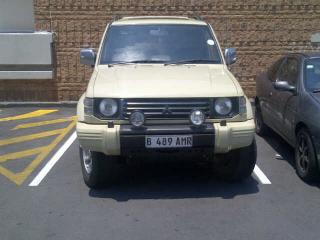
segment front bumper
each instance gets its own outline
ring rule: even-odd
[[[148,126],[143,130],[134,130],[128,125],[116,125],[108,127],[107,125],[90,124],[79,122],[77,124],[77,133],[80,144],[83,148],[105,153],[107,155],[119,155],[124,154],[127,149],[143,148],[144,140],[144,136],[148,134],[158,135],[158,133],[167,135],[186,134],[192,134],[193,136],[195,148],[211,148],[216,153],[225,153],[231,150],[248,146],[252,143],[254,137],[255,127],[254,120],[251,119],[243,122],[229,122],[224,126],[219,123],[208,123],[206,129],[195,129],[188,125],[179,126],[171,125]]]

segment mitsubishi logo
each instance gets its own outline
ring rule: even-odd
[[[170,109],[169,110],[169,105],[166,105],[164,109],[163,110],[163,114],[168,115],[170,115],[172,113]]]

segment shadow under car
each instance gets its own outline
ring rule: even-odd
[[[119,201],[127,201],[131,199],[174,199],[197,198],[209,198],[218,197],[226,199],[231,199],[238,195],[254,194],[259,192],[258,183],[252,176],[245,181],[234,183],[229,183],[216,179],[211,170],[208,163],[204,163],[195,161],[186,161],[174,159],[156,159],[159,161],[153,161],[149,159],[142,162],[126,166],[124,171],[119,174],[117,182],[104,189],[89,189],[89,196],[96,198],[110,198]]]

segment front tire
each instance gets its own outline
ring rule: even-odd
[[[295,152],[295,161],[296,171],[299,177],[305,181],[307,182],[311,182],[318,179],[319,175],[317,163],[316,158],[315,148],[310,135],[307,129],[303,128],[297,133],[296,139]]]
[[[233,150],[227,154],[221,155],[214,161],[213,169],[216,175],[220,178],[227,181],[233,182],[242,181],[250,177],[252,173],[256,163],[257,155],[257,150],[255,138],[250,146],[242,148]]]
[[[110,183],[114,180],[116,171],[115,167],[116,163],[114,157],[109,157],[103,154],[104,153],[95,152],[88,150],[84,149],[80,147],[80,159],[83,177],[85,183],[88,187],[93,189],[102,187],[109,183]]]

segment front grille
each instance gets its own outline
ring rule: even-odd
[[[191,111],[195,109],[202,110],[206,114],[206,118],[210,116],[210,100],[202,98],[192,99],[167,99],[123,99],[122,109],[123,117],[126,119],[130,118],[131,113],[138,110],[143,112],[147,119],[188,119]]]

